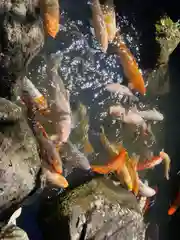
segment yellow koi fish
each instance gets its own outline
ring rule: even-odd
[[[91,11],[92,9],[92,24],[94,28],[95,34],[95,35],[101,46],[103,52],[106,52],[108,47],[108,35],[106,25],[105,23],[103,14],[99,0],[92,0]]]
[[[104,20],[105,22],[108,35],[108,41],[111,42],[114,40],[117,30],[116,23],[116,17],[114,7],[113,0],[109,0],[103,5],[101,5],[102,13],[103,11]]]
[[[123,147],[121,145],[119,146],[116,145],[109,142],[109,141],[105,134],[104,129],[101,125],[101,127],[100,140],[103,145],[112,157],[116,157],[123,149]],[[132,191],[132,181],[127,167],[125,163],[121,170],[120,175],[117,175],[117,176],[121,182],[123,182],[126,186],[127,184],[128,190]]]

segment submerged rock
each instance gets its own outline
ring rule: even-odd
[[[11,123],[5,121],[0,123],[0,221],[2,226],[6,223],[13,212],[18,206],[31,192],[37,186],[37,182],[39,175],[41,164],[37,148],[36,141],[33,134],[26,121],[23,117],[15,122]]]
[[[43,218],[45,219],[43,225],[45,239],[57,239],[60,235],[63,240],[70,239],[76,240],[81,239],[139,239],[144,239],[144,233],[145,227],[142,216],[140,212],[138,204],[134,195],[121,187],[114,185],[111,179],[106,179],[103,177],[99,177],[88,182],[74,189],[70,190],[65,193],[52,203],[41,205],[43,210],[46,206],[46,212],[42,211]]]
[[[11,100],[13,89],[13,84],[17,82],[22,76],[26,74],[25,71],[27,66],[30,62],[33,57],[39,52],[42,47],[44,42],[43,29],[42,23],[39,18],[39,1],[35,0],[20,0],[14,1],[9,0],[5,1],[1,1],[0,6],[0,32],[1,36],[0,45],[0,97],[7,97]]]
[[[0,122],[0,229],[6,224],[9,218],[22,202],[37,186],[41,164],[37,148],[36,141],[32,132],[27,123],[25,115],[20,106],[3,98],[7,98],[12,101],[17,97],[14,86],[17,85],[26,74],[26,67],[34,56],[39,52],[43,45],[44,41],[42,22],[40,19],[39,1],[35,0],[8,0],[0,2],[0,33],[1,37],[0,42]]]

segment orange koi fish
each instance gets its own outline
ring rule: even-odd
[[[135,89],[143,95],[146,93],[146,90],[143,77],[140,71],[139,70],[138,65],[134,57],[130,51],[127,47],[125,43],[122,41],[121,37],[118,32],[114,41],[114,43],[116,47],[116,53],[120,58],[121,64],[123,68],[124,73],[129,82],[129,86],[131,89]]]
[[[109,0],[104,4],[106,5],[101,5],[102,13],[103,11],[104,20],[105,22],[108,35],[108,39],[110,43],[111,42],[114,40],[117,30],[116,23],[116,19],[114,7],[113,0]]]
[[[169,209],[168,211],[168,215],[173,215],[179,207],[180,205],[180,191],[179,191],[173,203]]]
[[[67,188],[68,186],[69,185],[67,180],[61,175],[57,173],[52,172],[46,169],[44,171],[46,175],[48,181],[55,185],[59,186],[57,187]]]
[[[95,34],[95,35],[101,46],[103,52],[106,52],[108,47],[108,35],[104,18],[100,3],[99,4],[99,0],[92,0],[92,6],[91,4],[92,14],[92,24],[94,28]]]
[[[52,37],[55,38],[57,34],[59,31],[60,14],[60,10],[59,1],[57,0],[41,0],[42,10],[43,8],[44,22],[44,28],[46,33]]]
[[[147,160],[143,162],[138,162],[137,167],[137,171],[140,171],[146,169],[150,169],[161,163],[163,160],[164,159],[160,156],[155,156],[157,157],[153,157],[151,160]]]
[[[91,165],[92,171],[102,174],[107,174],[111,172],[116,172],[118,174],[120,173],[124,165],[127,154],[126,150],[124,149],[108,163],[105,166]]]
[[[32,121],[32,127],[34,132],[38,139],[38,141],[41,147],[41,151],[43,156],[43,159],[46,159],[47,162],[45,162],[46,164],[52,166],[56,173],[57,172],[58,174],[62,174],[62,163],[59,155],[53,143],[49,138],[48,135],[42,125],[34,119]]]

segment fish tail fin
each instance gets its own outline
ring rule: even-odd
[[[91,167],[92,171],[96,172],[100,174],[106,174],[110,173],[111,169],[110,170],[108,166],[93,165],[91,165]]]
[[[53,184],[59,187],[65,188],[69,187],[67,186],[69,185],[67,180],[61,175],[57,173],[49,172],[51,171],[46,171],[46,176],[48,181]]]
[[[177,208],[177,206],[173,205],[168,209],[168,215],[172,215],[176,212]]]

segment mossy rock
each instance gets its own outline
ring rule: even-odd
[[[44,239],[57,239],[58,235],[63,239],[81,239],[82,234],[85,239],[104,239],[105,235],[119,234],[117,239],[132,239],[133,234],[138,235],[138,240],[143,239],[144,225],[143,219],[136,199],[134,195],[121,187],[122,186],[115,186],[111,179],[106,179],[103,177],[98,177],[74,189],[69,190],[53,202],[52,201],[47,204],[42,205],[41,214],[41,222],[43,230]]]
[[[160,55],[158,60],[158,64],[165,64],[168,62],[170,54],[172,53],[179,43],[180,41],[180,23],[178,22],[174,22],[167,16],[163,17],[162,17],[159,22],[155,25],[156,29],[156,41],[159,43],[160,47]]]
[[[94,201],[97,196],[105,196],[103,197],[108,199],[106,200],[112,203],[117,203],[122,205],[126,205],[126,207],[133,208],[137,210],[138,210],[138,206],[135,199],[134,195],[126,191],[126,190],[119,186],[115,186],[111,180],[106,179],[103,177],[101,178],[97,178],[74,189],[66,193],[64,196],[60,197],[59,202],[59,208],[60,212],[63,216],[67,216],[71,210],[71,206],[79,205],[83,208],[81,209],[86,211],[86,210],[91,207],[91,203]]]

